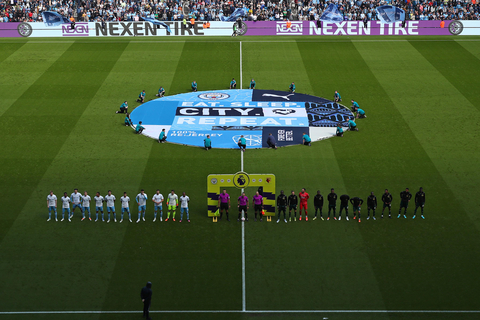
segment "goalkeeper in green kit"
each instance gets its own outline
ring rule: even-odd
[[[175,193],[174,190],[171,190],[171,193],[168,194],[167,199],[167,209],[168,207],[167,215],[167,219],[165,219],[165,223],[166,222],[169,220],[170,216],[170,214],[172,214],[172,218],[175,223],[175,218],[176,208],[178,205],[178,197]]]

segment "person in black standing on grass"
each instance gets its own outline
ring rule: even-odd
[[[372,191],[370,196],[368,196],[367,201],[367,220],[369,220],[370,210],[374,211],[373,212],[373,220],[376,220],[375,213],[377,205],[377,199],[373,191]],[[383,215],[383,210],[382,213]]]
[[[334,188],[332,188],[330,194],[328,194],[327,199],[329,203],[328,214],[327,220],[330,220],[330,213],[333,208],[333,216],[334,220],[337,220],[335,214],[336,216],[336,207],[337,195],[334,190]]]
[[[141,293],[141,297],[142,301],[144,304],[143,313],[143,317],[148,320],[152,319],[149,316],[149,310],[151,302],[152,292],[152,288],[151,290],[152,285],[151,282],[147,282],[146,286],[142,288]]]

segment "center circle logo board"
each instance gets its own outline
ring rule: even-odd
[[[247,148],[256,148],[267,147],[266,141],[270,133],[275,137],[278,146],[301,144],[303,132],[307,133],[313,141],[325,139],[335,135],[337,123],[346,128],[348,120],[353,118],[352,112],[346,107],[324,98],[304,94],[283,92],[284,91],[239,89],[240,90],[218,90],[186,93],[160,98],[146,102],[132,111],[131,118],[133,123],[138,124],[140,120],[145,129],[142,133],[157,140],[162,129],[166,129],[168,142],[203,147],[206,136],[210,135],[213,148],[238,148],[238,141],[242,134],[246,140]]]

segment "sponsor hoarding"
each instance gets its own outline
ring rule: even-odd
[[[467,21],[453,20],[445,21],[433,20],[431,21],[405,21],[405,25],[400,21],[390,24],[385,24],[378,21],[368,21],[365,25],[363,21],[344,21],[336,23],[332,22],[322,22],[320,29],[315,21],[292,21],[288,28],[286,21],[263,21],[253,22],[249,21],[245,22],[244,35],[293,35],[314,36],[318,35],[331,36],[348,36],[365,35],[369,36],[388,35],[392,36],[405,35],[480,35],[480,21]]]
[[[233,31],[233,22],[211,22],[209,28],[204,27],[203,22],[195,22],[194,26],[188,23],[185,27],[181,21],[164,21],[165,26],[160,25],[145,21],[109,22],[105,23],[95,22],[78,22],[72,27],[71,23],[66,23],[52,26],[42,22],[26,23],[28,22],[16,23],[0,23],[0,37],[63,37],[67,36],[98,37],[151,36],[230,36]]]
[[[323,22],[318,29],[316,21],[293,21],[288,26],[286,21],[262,21],[254,22],[250,21],[242,22],[242,27],[237,29],[238,35],[255,36],[261,35],[332,36],[353,36],[357,35],[370,36],[387,35],[391,36],[406,35],[480,35],[480,21],[462,20],[452,20],[444,21],[435,20],[431,21],[406,21],[404,26],[401,21],[390,24],[384,24],[378,21],[370,21],[365,24],[361,21]],[[205,28],[202,22],[197,22],[192,26],[185,27],[181,21],[162,21],[162,25],[144,21],[132,22],[127,22],[77,22],[73,27],[67,23],[55,25],[46,24],[42,22],[0,23],[0,37],[73,37],[77,36],[84,37],[115,37],[138,36],[230,36],[233,31],[233,22],[210,22],[210,28]]]

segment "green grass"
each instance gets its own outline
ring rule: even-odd
[[[313,221],[284,224],[248,222],[245,229],[246,277],[246,310],[480,310],[478,295],[480,207],[474,196],[479,193],[478,148],[480,44],[477,37],[295,38],[236,38],[188,38],[163,40],[158,38],[65,40],[12,39],[0,40],[0,125],[3,129],[0,162],[0,319],[135,319],[138,314],[55,314],[5,315],[9,311],[118,311],[141,310],[139,291],[147,280],[153,281],[154,298],[151,310],[242,310],[242,231],[239,223],[213,223],[206,215],[206,176],[211,173],[234,173],[240,169],[239,150],[211,150],[159,143],[122,126],[123,117],[113,113],[125,99],[133,109],[138,93],[145,88],[149,100],[161,84],[170,95],[188,91],[191,80],[197,80],[200,90],[225,89],[232,77],[240,79],[240,39],[242,43],[243,88],[255,77],[257,88],[284,90],[295,80],[298,92],[331,98],[338,89],[346,105],[353,98],[366,110],[369,118],[358,121],[360,131],[312,144],[310,148],[295,146],[276,150],[248,150],[245,154],[245,172],[276,174],[277,189],[300,191],[303,186],[313,195],[318,188],[325,196],[333,186],[338,194],[365,197],[373,190],[379,197],[387,187],[394,196],[393,219],[352,221]],[[118,197],[126,190],[132,199],[142,187],[150,197],[158,187],[165,196],[170,189],[189,194],[192,223],[104,223],[80,222],[77,214],[72,223],[48,222],[45,198],[51,188],[59,198],[65,190],[70,194],[74,188],[105,194],[109,188]],[[478,314],[381,313],[305,313],[152,314],[157,319],[242,319],[258,317],[269,319],[425,319],[477,319]],[[427,193],[426,220],[396,219],[399,192],[408,187],[415,193],[421,185]],[[147,206],[147,219],[153,218],[153,205]]]

